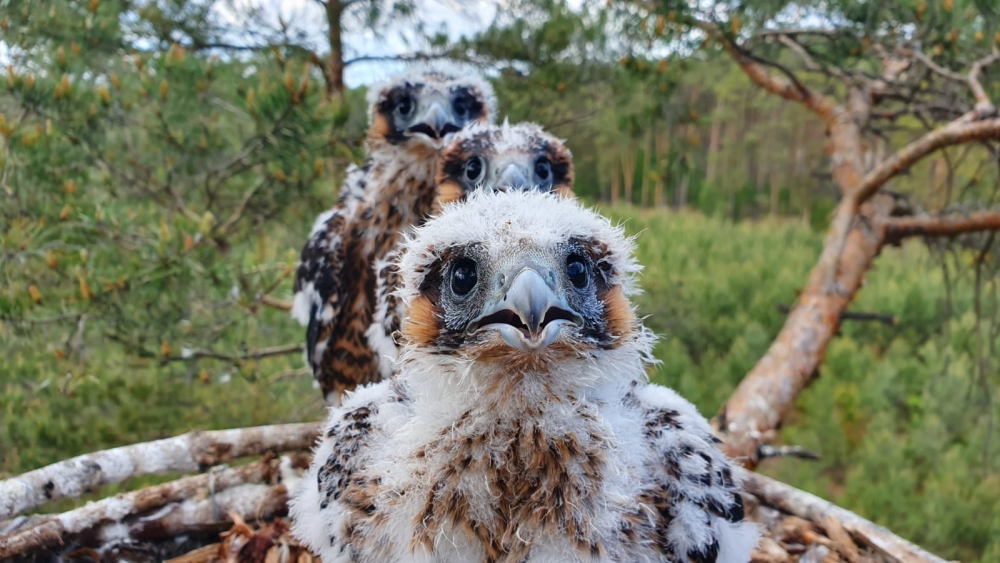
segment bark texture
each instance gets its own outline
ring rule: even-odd
[[[320,424],[307,423],[268,426],[216,431],[197,431],[166,439],[116,448],[83,455],[35,470],[0,482],[0,521],[59,499],[77,497],[106,484],[121,482],[132,477],[173,472],[192,473],[238,458],[259,455],[267,452],[310,451],[320,430]]]

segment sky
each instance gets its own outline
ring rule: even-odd
[[[345,60],[360,56],[389,56],[410,54],[424,50],[426,46],[415,31],[415,22],[422,21],[428,34],[444,31],[452,41],[476,33],[489,26],[497,12],[497,2],[485,0],[417,0],[417,10],[412,18],[392,22],[376,33],[372,30],[366,29],[346,34],[343,38],[345,49]],[[294,28],[305,33],[320,53],[326,51],[324,8],[314,0],[234,0],[235,10],[222,6],[218,9],[219,16],[229,23],[240,24],[237,13],[249,7],[261,7],[272,25],[277,26],[279,16]],[[401,68],[401,64],[388,62],[358,62],[345,69],[345,82],[349,88],[381,81]]]

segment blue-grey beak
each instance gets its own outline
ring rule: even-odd
[[[522,189],[527,188],[529,184],[528,177],[524,170],[515,164],[509,164],[503,171],[496,185],[501,188]]]
[[[461,129],[446,109],[441,103],[433,102],[427,109],[416,121],[417,122],[406,130],[412,134],[419,133],[434,141],[439,141]]]
[[[583,318],[570,307],[556,285],[555,276],[550,274],[548,282],[543,274],[547,270],[534,264],[510,268],[500,279],[506,282],[498,288],[494,297],[487,305],[482,315],[469,325],[468,330],[470,334],[481,330],[496,329],[507,345],[524,351],[538,351],[552,344],[565,326],[573,324],[583,326]]]

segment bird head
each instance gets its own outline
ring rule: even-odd
[[[420,156],[437,153],[453,135],[470,123],[489,122],[495,111],[495,97],[491,86],[477,75],[450,64],[439,63],[431,65],[420,65],[393,77],[369,90],[369,143],[387,143]]]
[[[438,199],[441,204],[463,199],[474,190],[487,186],[497,189],[523,190],[528,189],[544,192],[554,192],[567,197],[573,195],[573,173],[572,154],[562,141],[547,133],[538,125],[531,123],[509,125],[506,121],[503,125],[481,124],[472,125],[456,134],[443,150],[437,173]]]
[[[446,205],[441,214],[425,223],[408,241],[400,265],[405,280],[401,295],[410,310],[403,324],[403,362],[420,362],[439,370],[474,374],[479,383],[511,385],[528,380],[547,385],[550,379],[562,379],[564,383],[583,384],[585,372],[602,357],[628,360],[631,367],[648,357],[651,338],[636,317],[630,298],[636,291],[633,278],[639,267],[632,256],[633,244],[620,228],[572,199],[535,191],[507,191],[477,190],[464,202]],[[612,376],[614,366],[604,366],[605,376]]]

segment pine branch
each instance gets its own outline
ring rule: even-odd
[[[56,500],[76,497],[105,485],[144,475],[178,472],[195,472],[233,459],[262,454],[266,452],[305,451],[311,448],[319,431],[319,424],[306,423],[267,426],[215,431],[197,431],[170,438],[86,454],[50,465],[0,482],[0,519],[5,519]]]
[[[885,226],[887,243],[897,243],[904,238],[915,236],[934,237],[949,237],[971,232],[994,231],[1000,231],[1000,211],[971,213],[967,216],[929,216],[894,218],[886,222]]]
[[[188,477],[89,503],[82,507],[59,515],[48,517],[35,525],[0,538],[0,560],[22,555],[35,550],[54,547],[63,543],[66,536],[88,531],[106,522],[119,523],[128,517],[192,498],[205,489],[213,495],[220,491],[241,485],[271,481],[276,472],[267,459],[239,467],[214,471],[200,475]]]

